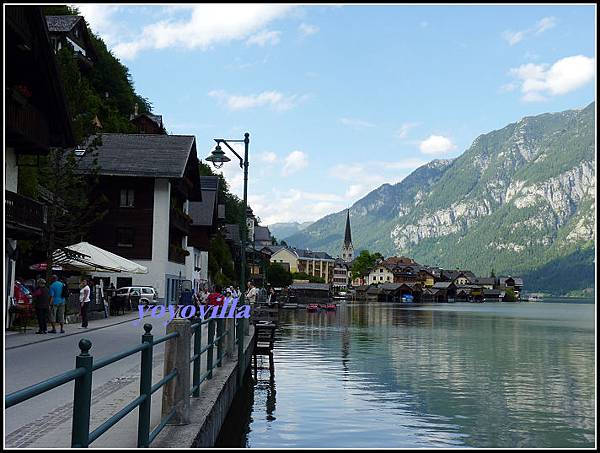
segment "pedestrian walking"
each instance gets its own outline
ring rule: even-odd
[[[56,275],[51,275],[51,283],[49,288],[50,302],[50,322],[52,326],[52,330],[48,333],[57,333],[55,323],[60,324],[60,333],[65,333],[64,329],[65,317],[65,310],[66,298],[68,295],[68,291],[66,283],[61,282]]]
[[[277,303],[277,295],[274,288],[272,287],[270,287],[269,291],[268,302],[267,302],[269,307],[270,307]]]
[[[37,280],[37,289],[32,293],[33,303],[38,323],[38,330],[35,334],[47,334],[47,321],[49,316],[50,306],[50,299],[49,290],[46,285],[46,281],[41,278]]]
[[[80,281],[80,293],[79,297],[80,307],[80,312],[82,323],[81,328],[88,328],[88,313],[90,302],[90,288],[86,279],[82,278]]]

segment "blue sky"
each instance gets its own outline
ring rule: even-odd
[[[419,166],[435,158],[458,157],[478,135],[497,129],[528,115],[583,107],[595,99],[595,6],[394,6],[192,5],[164,6],[80,5],[80,10],[94,31],[99,34],[130,71],[138,92],[152,101],[156,114],[162,114],[169,133],[196,135],[199,159],[208,156],[216,137],[241,139],[246,131],[250,133],[249,202],[264,223],[313,220],[345,208],[383,183],[397,183]],[[229,163],[223,170],[235,193],[242,195],[242,174],[239,166]]]

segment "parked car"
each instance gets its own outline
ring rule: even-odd
[[[118,288],[115,295],[118,301],[124,302],[131,307],[138,304],[142,304],[146,305],[151,304],[156,304],[158,301],[158,295],[156,289],[150,286],[133,286]]]

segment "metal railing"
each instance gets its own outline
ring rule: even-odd
[[[145,324],[141,344],[106,358],[94,362],[93,357],[89,354],[92,344],[87,338],[79,341],[80,354],[76,358],[76,367],[72,370],[10,394],[5,397],[5,409],[9,408],[67,383],[75,381],[72,424],[71,447],[87,447],[139,406],[137,447],[148,447],[175,414],[175,408],[165,415],[154,429],[150,432],[151,412],[151,396],[160,389],[179,375],[180,371],[175,367],[158,382],[152,386],[153,348],[159,344],[180,337],[180,332],[173,332],[157,339],[151,334],[152,324]],[[91,432],[90,427],[92,380],[93,372],[137,353],[141,352],[140,395]],[[245,332],[243,319],[235,320],[230,331],[224,329],[225,319],[211,318],[191,324],[191,329],[193,336],[193,354],[188,363],[193,363],[191,397],[199,397],[201,383],[213,377],[213,369],[222,365],[224,354],[223,340],[229,335],[235,336],[234,343],[238,344],[238,362],[242,371],[238,376],[243,376],[244,350],[243,337]],[[202,327],[208,323],[208,336],[206,346],[202,347]],[[201,375],[201,357],[207,353],[207,371]],[[214,360],[214,348],[218,357]]]

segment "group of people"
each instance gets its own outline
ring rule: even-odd
[[[198,307],[201,305],[207,305],[222,306],[227,299],[238,299],[241,297],[242,293],[239,287],[230,286],[225,288],[216,284],[211,292],[205,287],[200,290],[193,293],[192,298],[193,303]],[[245,303],[253,306],[256,302],[258,294],[257,289],[252,282],[249,282],[245,295]]]
[[[66,302],[69,296],[69,291],[68,286],[64,278],[61,280],[55,275],[51,275],[49,286],[44,278],[39,278],[36,283],[36,288],[32,295],[32,301],[38,323],[38,330],[35,334],[57,333],[56,324],[60,325],[60,333],[64,333],[65,315]],[[87,279],[81,277],[79,286],[80,288],[79,301],[81,320],[82,321],[81,328],[88,328],[88,313],[91,291]],[[48,331],[47,326],[48,321],[51,325],[53,330]]]

